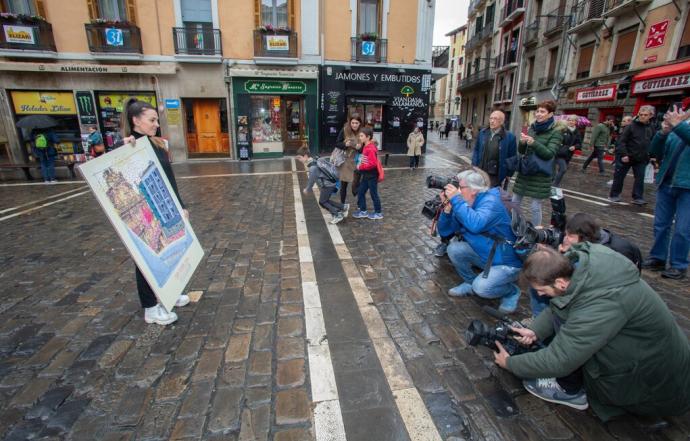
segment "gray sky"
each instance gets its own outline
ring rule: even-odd
[[[469,0],[436,0],[434,33],[433,44],[441,46],[449,45],[449,38],[444,36],[446,33],[466,23],[469,4]]]

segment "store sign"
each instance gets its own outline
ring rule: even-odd
[[[180,107],[180,100],[178,99],[165,99],[165,107],[168,109],[179,109]]]
[[[602,86],[576,90],[576,103],[592,102],[605,101],[610,101],[615,99],[617,89],[617,85],[605,85],[607,86]]]
[[[12,62],[0,61],[0,71],[41,72],[70,73],[101,74],[120,74],[124,73],[135,74],[176,74],[175,63],[163,63],[159,65],[99,65],[75,63],[65,64],[55,63],[45,64],[41,63],[19,62]]]
[[[650,55],[652,56],[648,56],[644,57],[643,62],[644,64],[653,63],[657,61],[658,60],[658,56],[656,55]]]
[[[12,91],[11,95],[16,115],[42,114],[65,115],[74,115],[77,113],[74,98],[72,92],[43,92],[33,91],[29,92],[23,91]]]
[[[344,72],[337,72],[335,75],[335,80],[339,80],[363,82],[401,83],[399,82],[418,84],[422,84],[422,75],[399,74],[385,73],[361,72],[350,72],[346,71]]]
[[[3,28],[6,42],[11,43],[31,44],[35,44],[34,32],[32,27],[28,26],[4,25]]]
[[[648,49],[660,47],[664,45],[669,25],[669,19],[654,24],[650,26],[650,28],[645,45],[645,49]]]
[[[101,108],[113,108],[118,112],[122,112],[125,103],[129,98],[133,97],[141,101],[147,102],[155,108],[157,104],[155,96],[151,94],[144,95],[135,93],[131,94],[123,93],[98,93],[98,101]]]
[[[104,30],[105,34],[106,44],[110,46],[123,46],[124,42],[123,33],[121,29],[115,28],[108,28]]]
[[[77,91],[75,95],[77,106],[80,122],[83,125],[92,125],[97,123],[96,114],[95,104],[93,100],[92,95],[90,91]]]
[[[247,80],[244,85],[245,91],[249,93],[268,94],[304,94],[307,90],[307,85],[301,81],[275,81]]]
[[[633,87],[633,94],[642,93],[646,93],[663,91],[681,89],[686,89],[690,88],[690,73],[685,73],[683,74],[675,75],[667,77],[645,80],[636,82]]]
[[[270,51],[289,51],[289,35],[268,35],[265,37],[266,45],[266,49]]]

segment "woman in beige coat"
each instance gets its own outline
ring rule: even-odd
[[[419,160],[422,152],[422,147],[425,141],[419,127],[415,127],[414,131],[410,133],[407,140],[407,144],[408,148],[407,155],[409,158],[409,166],[411,170],[418,168],[419,164]]]
[[[355,164],[355,155],[361,148],[358,139],[359,132],[362,125],[362,120],[358,114],[353,114],[338,135],[335,147],[343,151],[345,161],[338,166],[339,178],[341,183],[340,192],[341,203],[345,203],[347,193],[348,183],[354,182]]]

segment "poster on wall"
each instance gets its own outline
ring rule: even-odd
[[[192,277],[203,256],[203,250],[188,220],[184,218],[182,208],[165,174],[147,137],[141,137],[134,147],[124,146],[83,164],[78,167],[135,263],[145,277],[161,304],[170,311]]]
[[[667,19],[660,22],[651,25],[648,35],[646,40],[645,49],[657,48],[664,45],[669,25],[669,20]]]

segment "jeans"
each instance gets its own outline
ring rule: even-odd
[[[618,159],[615,164],[613,183],[610,192],[610,197],[617,197],[621,194],[625,178],[632,167],[634,178],[632,196],[634,200],[643,199],[644,187],[644,180],[646,165],[645,163],[635,164],[625,163]]]
[[[650,252],[650,256],[655,259],[666,262],[669,255],[669,237],[671,237],[670,244],[670,267],[683,270],[688,268],[688,254],[690,250],[690,189],[673,188],[663,183],[657,188],[654,225],[654,243]],[[672,236],[670,234],[675,216],[675,226]]]
[[[471,150],[472,144],[472,140],[467,139],[466,142],[466,148],[467,150]]]
[[[47,156],[40,159],[41,171],[45,182],[56,180],[55,171],[55,167],[54,165],[55,161],[55,157]]]
[[[595,158],[597,159],[600,174],[605,172],[603,159],[604,153],[604,149],[600,148],[593,148],[593,149],[589,157],[587,158],[582,167],[583,170],[586,170],[591,161]]]
[[[333,194],[338,192],[338,189],[335,187],[322,187],[320,190],[319,201],[319,205],[328,210],[332,215],[336,215],[338,212],[342,211],[344,207],[341,203],[329,200]]]
[[[366,194],[368,190],[374,205],[374,213],[381,213],[381,204],[378,193],[378,182],[376,176],[369,178],[363,176],[360,182],[358,192],[358,206],[361,211],[367,211],[366,200]]]
[[[531,217],[531,221],[534,226],[542,225],[542,210],[541,199],[530,198],[531,202],[530,207]],[[522,195],[514,194],[513,195],[512,201],[520,205],[524,197]]]
[[[552,183],[553,187],[560,187],[560,183],[568,168],[568,163],[567,159],[563,158],[555,158],[555,166],[557,170]]]
[[[412,168],[416,168],[419,166],[419,162],[420,156],[418,155],[414,156],[409,156],[409,167]]]
[[[520,268],[513,267],[505,265],[495,265],[491,266],[488,277],[483,278],[483,272],[479,275],[475,274],[473,267],[484,268],[486,263],[472,248],[466,241],[454,241],[447,247],[447,253],[458,274],[463,278],[464,282],[472,284],[472,289],[474,293],[481,297],[490,299],[503,297],[514,293],[517,287],[515,283],[519,277]]]
[[[136,267],[136,280],[137,288],[142,308],[149,308],[157,305],[158,301],[152,289],[138,267]]]
[[[530,287],[529,289],[530,299],[530,304],[532,312],[532,316],[535,317],[539,315],[543,310],[547,308],[550,302],[550,298],[546,296],[540,296],[537,291]]]

